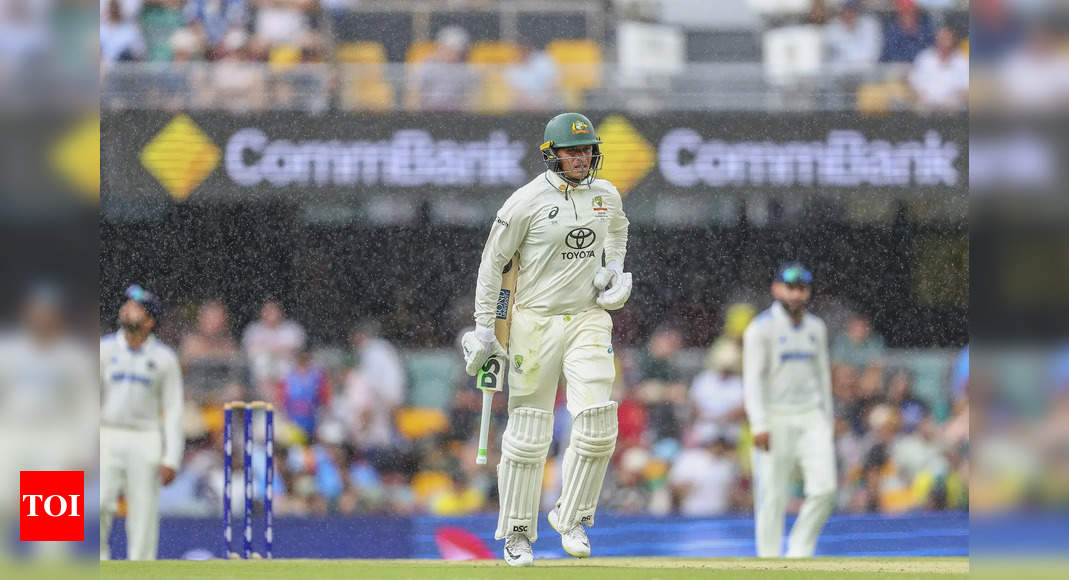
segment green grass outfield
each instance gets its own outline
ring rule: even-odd
[[[582,560],[538,560],[530,568],[510,568],[502,561],[453,562],[429,560],[282,560],[115,562],[101,562],[100,579],[195,579],[204,578],[325,580],[330,579],[397,580],[515,580],[527,578],[541,580],[595,580],[617,578],[632,580],[679,580],[697,578],[757,580],[826,579],[894,579],[967,578],[969,571],[968,558],[822,558],[803,560],[711,559],[672,558],[593,558]]]

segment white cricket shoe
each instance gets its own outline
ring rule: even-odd
[[[552,528],[556,531],[561,534],[561,543],[564,550],[570,555],[577,558],[584,558],[589,557],[591,552],[589,540],[584,527],[583,522],[579,522],[569,530],[563,531],[558,528],[558,511],[556,507],[548,513],[547,518]]]
[[[508,535],[505,540],[504,553],[504,560],[511,566],[519,567],[533,565],[533,553],[530,541],[526,535],[517,533]]]

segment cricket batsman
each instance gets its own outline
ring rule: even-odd
[[[551,526],[561,534],[564,551],[577,558],[590,556],[590,546],[584,526],[592,526],[604,476],[615,447],[618,429],[617,404],[609,399],[615,374],[610,311],[622,308],[630,295],[633,279],[623,269],[629,226],[618,190],[610,183],[595,176],[602,165],[601,142],[588,118],[578,113],[564,113],[548,121],[541,150],[547,170],[511,195],[496,215],[480,263],[474,316],[477,328],[461,338],[467,373],[474,376],[489,357],[504,353],[509,359],[509,418],[502,439],[498,478],[500,509],[495,539],[505,539],[504,558],[513,567],[533,564],[532,542],[536,540],[540,489],[553,430],[553,406],[561,373],[567,380],[567,407],[575,421],[562,464],[562,495],[547,517]],[[495,336],[494,323],[503,267],[518,253],[518,273],[507,354]]]
[[[127,506],[126,529],[129,560],[154,560],[157,556],[159,526],[158,509],[160,486],[172,482],[181,463],[184,443],[181,422],[183,403],[183,387],[180,365],[175,352],[151,334],[164,309],[159,298],[136,284],[125,291],[126,300],[119,310],[120,331],[103,337],[100,342],[101,413],[100,418],[100,559],[105,560],[110,558],[108,540],[120,492],[125,495]]]
[[[811,295],[812,273],[799,263],[789,263],[778,270],[771,286],[774,303],[749,324],[743,336],[743,373],[745,406],[754,439],[755,517],[757,557],[780,557],[788,490],[789,478],[796,464],[800,465],[804,480],[805,500],[788,539],[787,557],[811,557],[814,553],[818,536],[834,504],[836,485],[835,454],[833,444],[833,413],[827,333],[824,321],[805,311]]]

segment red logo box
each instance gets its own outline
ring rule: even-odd
[[[84,471],[21,471],[19,496],[20,504],[20,541],[84,541],[84,502]]]

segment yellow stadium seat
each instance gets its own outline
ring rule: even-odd
[[[557,39],[550,42],[546,48],[546,52],[557,62],[561,69],[560,84],[563,90],[566,104],[572,108],[582,104],[583,95],[587,89],[594,88],[601,85],[601,73],[602,57],[601,48],[595,41],[588,39]]]
[[[293,45],[279,45],[272,48],[269,53],[268,61],[272,69],[277,70],[286,70],[301,62],[302,58],[302,53],[300,47]]]
[[[411,485],[413,493],[419,502],[425,502],[433,495],[451,489],[452,485],[452,480],[447,473],[439,471],[422,471],[414,475],[412,479]]]
[[[342,93],[344,107],[348,109],[358,109],[380,111],[392,110],[395,105],[395,89],[388,81],[380,76],[373,76],[365,77],[353,76]]]
[[[468,62],[472,64],[509,64],[519,62],[522,58],[521,48],[517,45],[513,43],[505,41],[484,41],[476,41],[471,47],[468,54]]]
[[[412,64],[420,62],[426,59],[436,51],[436,44],[431,41],[417,41],[410,46],[406,53],[406,63]]]
[[[366,64],[378,64],[387,62],[386,50],[380,42],[368,42],[353,42],[340,45],[337,50],[336,58],[338,62],[343,63]]]
[[[487,67],[482,72],[482,79],[479,90],[474,96],[474,106],[475,110],[486,113],[502,113],[510,110],[513,106],[513,90],[505,76],[505,70]]]
[[[865,115],[884,115],[890,113],[909,101],[909,91],[901,82],[887,82],[885,83],[865,83],[858,87],[856,94],[856,104],[858,112]]]
[[[444,412],[438,409],[422,407],[405,407],[397,411],[395,419],[398,430],[404,437],[413,440],[444,432],[449,428],[449,421]]]
[[[353,42],[340,45],[335,56],[338,63],[351,66],[347,67],[346,75],[347,83],[342,92],[343,105],[348,109],[385,110],[393,109],[395,102],[395,89],[385,77],[386,53],[382,44],[377,42]]]

